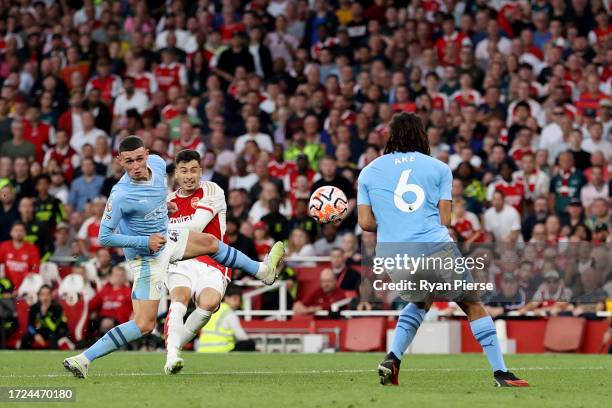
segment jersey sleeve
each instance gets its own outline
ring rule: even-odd
[[[148,163],[151,168],[153,171],[156,177],[160,177],[165,179],[166,175],[166,164],[164,160],[159,156],[154,154],[150,154],[152,155],[149,155]]]
[[[111,194],[108,200],[101,220],[98,238],[101,245],[107,247],[133,248],[140,249],[148,249],[148,236],[133,236],[117,233],[116,231],[127,207],[122,194],[114,189]]]
[[[452,200],[452,184],[453,178],[452,173],[450,167],[446,165],[442,165],[442,170],[440,184],[440,200]]]
[[[365,170],[363,170],[358,179],[357,200],[357,205],[366,205],[371,206],[371,203],[368,190],[365,181],[366,177],[365,176]]]
[[[216,183],[209,182],[205,182],[200,186],[204,191],[204,195],[198,202],[194,213],[190,220],[182,222],[172,223],[173,228],[187,229],[201,233],[211,220],[220,213],[227,210],[224,192]]]

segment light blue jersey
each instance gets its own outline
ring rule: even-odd
[[[446,227],[441,224],[438,206],[439,200],[451,200],[452,176],[450,168],[439,160],[417,152],[387,154],[376,159],[361,171],[358,181],[357,205],[371,205],[377,224],[377,243],[429,243],[452,242]]]
[[[161,251],[151,254],[148,244],[149,236],[155,233],[167,234],[168,215],[166,199],[167,195],[166,165],[163,159],[156,155],[150,155],[146,163],[152,174],[151,180],[144,182],[132,181],[126,172],[112,190],[100,226],[99,237],[100,243],[105,246],[125,248],[125,255],[128,260],[138,257],[157,257]]]

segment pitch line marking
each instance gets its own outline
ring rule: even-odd
[[[338,374],[371,373],[378,371],[375,369],[353,369],[349,370],[305,370],[283,371],[265,371],[261,370],[243,371],[207,371],[188,373],[190,372],[183,372],[178,376],[199,376],[222,375],[305,375]],[[612,370],[612,367],[513,367],[509,367],[514,370],[521,371],[551,371],[574,370]],[[490,371],[490,369],[482,368],[405,368],[401,372],[454,372],[477,371]],[[88,374],[88,377],[124,377],[167,376],[162,372],[156,372],[108,373],[103,373]],[[68,373],[62,373],[60,374],[20,375],[0,375],[0,378],[40,378],[73,377]]]

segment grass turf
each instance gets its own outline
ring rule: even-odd
[[[200,355],[184,352],[186,365],[181,374],[169,377],[163,374],[164,353],[117,352],[92,363],[89,377],[84,380],[74,378],[63,369],[61,361],[70,354],[59,352],[7,352],[0,352],[0,387],[75,387],[77,403],[0,403],[4,406],[69,407],[207,407],[346,407],[462,407],[603,407],[612,400],[612,357],[605,355],[516,355],[507,357],[508,366],[520,377],[531,381],[531,388],[495,389],[485,356],[477,354],[449,355],[409,355],[404,358],[399,387],[381,387],[375,369],[382,355],[377,353],[301,354],[254,354]]]

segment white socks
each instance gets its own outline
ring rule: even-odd
[[[167,324],[167,336],[166,340],[168,357],[178,357],[179,352],[182,347],[193,339],[197,335],[199,331],[209,320],[212,313],[198,307],[188,316],[187,320],[183,324],[183,319],[187,309],[186,306],[179,302],[171,302],[169,310]]]
[[[181,332],[181,341],[180,345],[181,347],[192,340],[196,336],[199,331],[209,320],[211,316],[212,312],[197,307],[188,317],[185,323]]]
[[[170,356],[177,356],[181,345],[181,334],[183,331],[183,319],[187,309],[186,306],[179,302],[172,302],[169,307],[167,326],[167,337],[166,341],[168,354]]]

